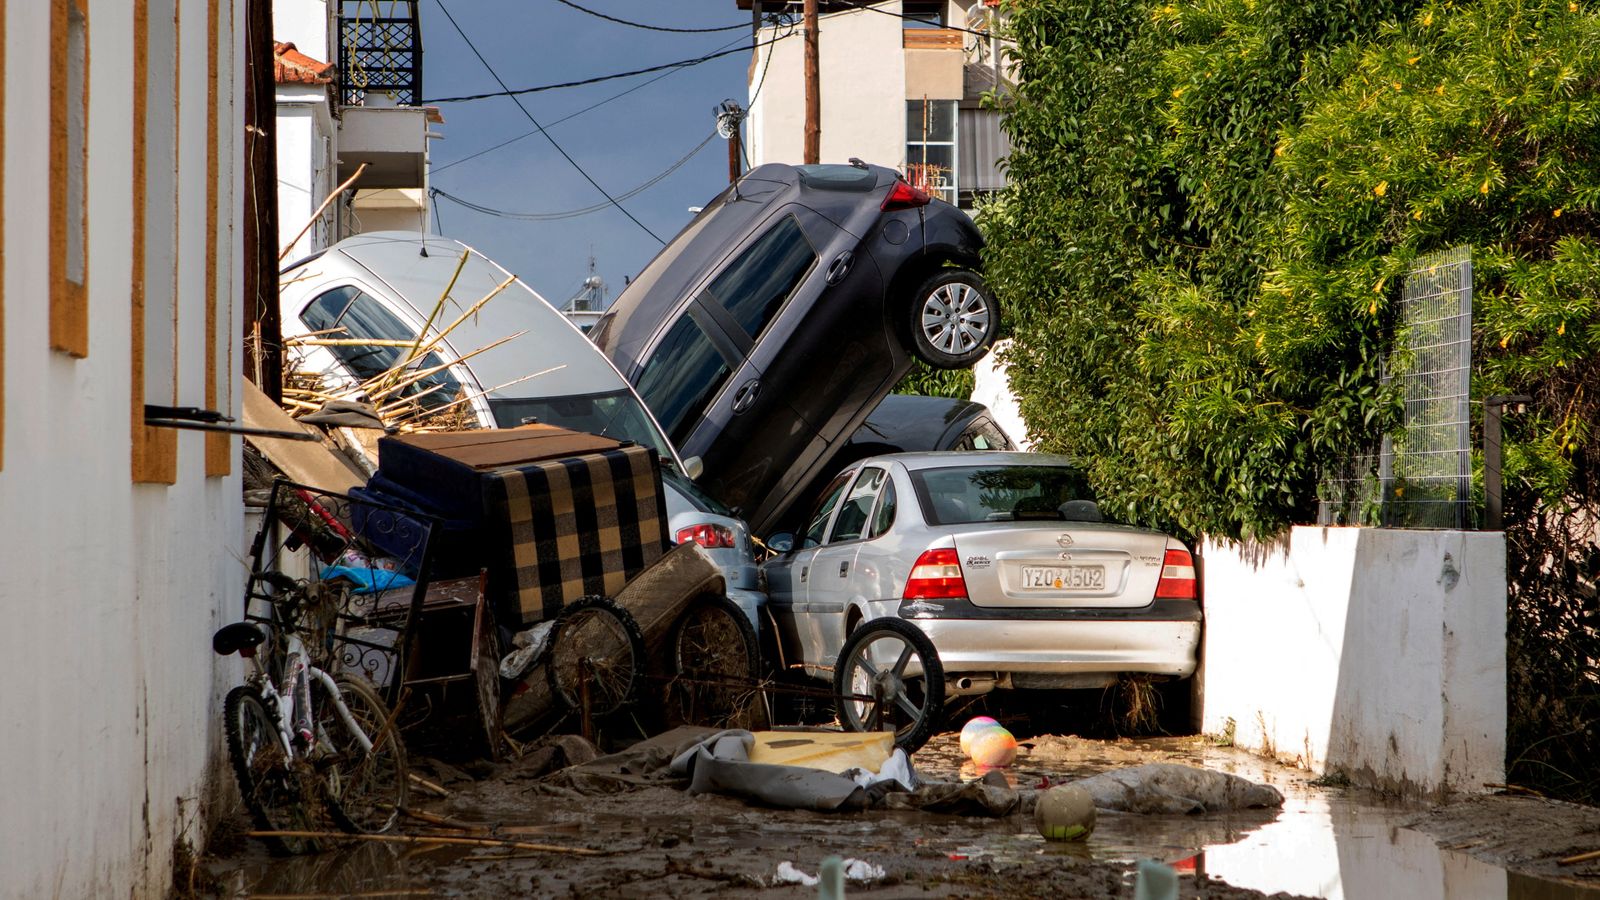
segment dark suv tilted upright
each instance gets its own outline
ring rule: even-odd
[[[594,340],[636,388],[686,458],[700,456],[705,470],[699,483],[764,533],[910,367],[914,355],[939,368],[967,367],[983,355],[999,328],[999,307],[977,273],[981,237],[965,213],[914,188],[889,168],[855,164],[814,166],[764,165],[750,172],[707,205],[625,289],[591,333]]]

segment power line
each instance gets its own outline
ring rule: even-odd
[[[666,63],[635,70],[621,72],[574,81],[550,84],[512,90],[501,81],[502,91],[423,100],[423,104],[437,104],[472,101],[507,96],[514,96],[582,86],[664,70],[690,67],[739,52],[752,51],[782,38],[771,41],[713,52],[703,56]]]
[[[603,203],[572,210],[544,213],[523,213],[504,210],[473,202],[433,187],[431,193],[477,212],[498,217],[526,221],[552,221],[577,217],[605,209],[612,204]],[[714,130],[689,152],[670,166],[650,179],[627,192],[617,196],[617,201],[631,199],[662,181],[686,164],[718,135]]]
[[[645,232],[664,246],[666,242],[619,203],[591,176],[576,161],[546,130],[516,96],[510,96],[514,103],[551,144],[569,163],[582,176],[614,206]],[[495,80],[502,88],[506,88],[508,95],[512,95],[505,83],[472,42],[450,13],[442,0],[435,0],[453,27]]]
[[[719,27],[697,28],[683,28],[651,25],[615,17],[584,7],[570,0],[555,0],[563,5],[595,17],[611,22],[645,30],[678,33],[712,33],[747,29],[749,25],[743,24]]]
[[[546,124],[546,128],[553,128],[657,82],[681,70],[671,69],[641,83]],[[464,157],[430,169],[433,175],[457,165],[474,159],[540,133],[535,129]],[[734,43],[742,43],[742,36]],[[719,50],[729,46],[724,44]]]

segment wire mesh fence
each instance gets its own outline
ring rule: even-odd
[[[1384,384],[1397,389],[1403,402],[1402,430],[1385,438],[1377,452],[1356,454],[1325,476],[1319,498],[1319,523],[1419,528],[1465,528],[1471,525],[1472,472],[1470,446],[1470,395],[1472,299],[1472,267],[1469,247],[1460,247],[1419,258],[1408,273],[1402,290],[1398,346],[1385,369]]]

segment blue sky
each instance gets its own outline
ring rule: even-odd
[[[583,5],[619,18],[674,27],[746,26],[744,30],[694,35],[645,31],[594,18],[552,0],[441,0],[502,80],[512,89],[575,80],[700,56],[719,49],[750,44],[749,15],[729,0],[575,0]],[[744,105],[749,52],[738,52],[673,74],[556,126],[550,123],[649,80],[660,73],[522,96],[524,105],[579,164],[614,197],[632,190],[673,165],[715,130],[714,107],[728,97]],[[433,187],[480,205],[520,213],[548,213],[582,209],[606,200],[538,133],[472,160],[450,163],[535,129],[509,97],[440,104],[445,139],[432,143]],[[661,246],[614,207],[574,218],[533,222],[489,216],[436,196],[439,219],[432,224],[445,235],[470,244],[518,275],[558,307],[581,287],[591,251],[613,299]],[[665,241],[692,217],[687,208],[704,204],[727,184],[727,144],[719,136],[669,177],[622,205]],[[496,91],[498,86],[441,11],[440,0],[423,0],[419,7],[424,46],[423,95],[428,99]]]

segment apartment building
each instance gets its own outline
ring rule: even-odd
[[[984,93],[1006,88],[1004,44],[987,34],[999,13],[995,0],[888,0],[869,4],[858,0],[819,0],[820,162],[845,162],[852,157],[900,169],[909,180],[970,211],[975,198],[1005,186],[1005,175],[997,164],[1011,149],[996,111],[982,106]],[[791,0],[736,0],[738,8],[751,14],[757,46],[750,64],[746,151],[752,167],[768,162],[801,162],[804,137],[805,88],[799,1]]]

